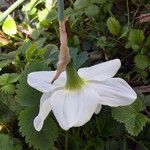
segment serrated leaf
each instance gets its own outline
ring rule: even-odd
[[[27,106],[31,107],[39,104],[40,96],[41,98],[41,93],[34,89],[30,87],[27,83],[27,76],[30,72],[37,71],[48,70],[47,64],[46,64],[43,62],[37,62],[33,63],[25,69],[25,70],[21,75],[19,80],[19,84],[17,86],[17,91],[16,89],[17,95],[16,97],[18,102],[21,106]]]
[[[86,15],[91,17],[97,15],[99,13],[99,9],[98,6],[94,5],[90,5],[90,7],[89,5],[85,11],[85,13]]]
[[[143,128],[145,125],[147,121],[148,120],[146,116],[140,113],[137,113],[137,114],[132,117],[134,118],[129,119],[125,124],[125,126],[128,132],[129,133],[134,136],[137,136],[140,132],[141,130],[142,132]]]
[[[51,116],[47,117],[47,118],[44,123],[43,129],[39,132],[36,131],[33,126],[33,121],[38,112],[37,107],[33,107],[31,108],[27,108],[23,111],[20,113],[19,120],[20,131],[25,138],[26,142],[28,143],[31,148],[32,145],[35,149],[44,150],[51,150],[53,145],[54,145],[54,141],[55,141],[58,135],[58,129],[55,123],[50,117]]]
[[[0,86],[0,90],[4,93],[9,94],[14,94],[15,92],[15,85],[11,84],[7,84],[1,87]]]
[[[118,20],[117,20],[113,17],[109,17],[107,21],[107,27],[112,34],[115,35],[120,35],[121,31],[121,27],[122,28]]]
[[[134,60],[136,67],[143,70],[148,67],[150,66],[150,62],[149,58],[145,55],[141,54],[139,54],[135,56]]]
[[[2,28],[3,32],[9,35],[13,35],[17,33],[17,29],[16,24],[14,20],[11,16],[8,16],[4,22],[2,26]]]
[[[140,112],[142,109],[142,101],[139,99],[137,99],[132,105],[128,106],[120,107],[116,108],[112,108],[112,115],[114,118],[115,119],[120,122],[125,124],[126,130],[127,128],[128,133],[134,136],[137,136],[143,129],[143,128],[145,125],[147,121],[147,117],[141,113]]]

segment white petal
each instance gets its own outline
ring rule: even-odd
[[[51,82],[54,77],[56,73],[56,71],[40,71],[38,72],[33,72],[29,74],[28,73],[27,83],[32,87],[44,93],[49,92],[59,87],[60,87],[64,86],[66,77],[64,71],[57,80],[52,84],[51,83]]]
[[[79,75],[84,79],[89,80],[93,80],[102,81],[109,78],[113,77],[117,72],[119,69],[121,65],[121,63],[119,59],[115,59],[113,60],[112,60],[102,63],[89,67],[85,68],[82,68],[78,70]]]
[[[57,92],[53,93],[52,98],[53,96],[51,103],[51,107],[54,114],[59,124],[62,129],[67,130],[70,128],[65,117],[64,112],[64,105],[66,97],[66,93],[65,90],[58,90],[60,91],[55,91]]]
[[[98,104],[98,100],[99,98],[96,92],[88,86],[86,87],[88,88],[83,89],[85,90],[81,92],[79,96],[79,107],[76,119],[76,124],[75,122],[74,127],[78,127],[83,125],[89,121],[94,113],[96,109]]]
[[[75,124],[78,111],[79,111],[80,99],[80,92],[70,92],[69,94],[69,91],[67,95],[66,93],[66,97],[64,103],[64,109],[63,107],[64,111],[64,115],[69,126],[70,127],[71,127]]]
[[[44,121],[48,115],[51,110],[51,93],[44,93],[41,98],[40,100],[40,104],[39,113],[37,117],[35,118],[33,123],[36,130],[39,131],[42,129],[44,122]]]
[[[96,92],[88,87],[86,87],[78,91],[70,91],[64,90],[56,91],[54,95],[53,93],[53,98],[51,103],[52,105],[52,110],[60,126],[65,130],[67,130],[72,127],[82,126],[83,125],[90,120],[95,111],[98,104],[98,101],[99,97]]]
[[[115,106],[113,107],[120,106],[129,105],[134,102],[137,97],[137,96],[134,90],[130,87],[126,81],[120,78],[112,78],[104,81],[98,82],[91,82],[91,84],[96,91],[98,92],[99,96],[99,103],[104,105]]]
[[[98,104],[95,111],[95,114],[98,114],[100,111],[102,107],[102,105]]]

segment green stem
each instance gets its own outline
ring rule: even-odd
[[[57,0],[58,4],[58,19],[59,21],[63,21],[64,19],[64,0]]]
[[[128,21],[128,28],[130,25],[130,15],[129,8],[129,4],[128,0],[126,0],[127,13]]]
[[[66,132],[65,141],[65,150],[68,150],[68,132]]]
[[[26,0],[17,0],[14,4],[7,9],[0,17],[0,22],[1,22],[12,12],[22,3]]]
[[[72,60],[71,60],[69,64],[67,65],[66,70],[66,74],[67,78],[66,85],[65,84],[66,89],[70,90],[74,90],[79,89],[85,84],[83,80],[81,79],[76,70]]]

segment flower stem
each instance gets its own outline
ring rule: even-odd
[[[63,21],[64,19],[64,0],[58,0],[58,19],[59,21]]]
[[[0,22],[1,22],[12,12],[22,3],[26,0],[17,0],[14,4],[7,9],[0,17]]]

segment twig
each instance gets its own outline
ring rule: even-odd
[[[0,22],[1,22],[12,12],[22,3],[26,0],[17,0],[14,4],[7,9],[0,17]]]

